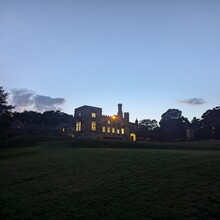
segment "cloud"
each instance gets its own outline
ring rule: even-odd
[[[57,106],[64,104],[65,100],[64,98],[53,98],[46,96],[40,95],[36,95],[35,98],[35,106],[36,110],[40,111],[51,110],[56,110],[60,108]]]
[[[26,110],[30,111],[28,110],[40,111],[40,112],[52,110],[57,111],[55,110],[60,110],[60,105],[64,104],[65,103],[65,99],[63,98],[52,98],[48,96],[40,95],[35,92],[31,90],[25,89],[13,89],[11,92],[10,96],[10,100],[11,104],[15,106],[15,111],[19,111],[20,112]]]
[[[192,98],[188,99],[180,100],[177,102],[190,105],[201,105],[206,103],[207,102],[203,99],[199,98]]]
[[[26,89],[13,89],[12,91],[11,89],[10,100],[11,104],[15,106],[15,110],[18,111],[22,111],[26,109],[26,108],[28,109],[33,108],[34,104],[35,91],[34,93],[33,91]]]

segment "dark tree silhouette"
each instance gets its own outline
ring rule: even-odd
[[[45,124],[50,126],[54,126],[61,123],[69,124],[73,124],[73,116],[71,115],[69,115],[60,111],[47,111],[42,114],[42,120],[44,123]]]
[[[22,122],[29,124],[38,124],[38,125],[42,123],[42,118],[41,113],[33,111],[25,111],[23,112],[15,112],[14,115],[14,119],[18,119]]]
[[[196,140],[205,139],[206,136],[205,131],[203,128],[203,123],[202,119],[201,119],[194,117],[191,122],[191,128],[194,129],[194,139]]]
[[[139,137],[140,138],[147,139],[148,137],[150,140],[153,134],[153,130],[158,127],[158,124],[156,120],[154,118],[153,120],[149,119],[144,119],[140,121],[138,126],[139,132],[138,131]]]
[[[13,130],[14,134],[21,133],[25,134],[44,135],[61,135],[59,134],[65,135],[66,130],[65,129],[65,128],[69,128],[73,126],[73,120],[74,120],[73,116],[59,111],[48,111],[41,113],[33,111],[25,111],[20,113],[18,112],[14,113],[14,121],[19,121],[23,124],[18,129],[16,128]],[[63,129],[64,127],[65,132],[63,133]],[[61,129],[62,131],[60,134]]]
[[[3,145],[5,141],[6,137],[7,138],[11,122],[12,116],[12,111],[13,107],[12,105],[8,105],[7,100],[9,94],[4,91],[3,87],[0,87],[0,145]]]
[[[220,106],[216,107],[211,110],[207,110],[202,116],[202,119],[204,132],[206,136],[206,138],[209,138],[220,139]]]
[[[160,134],[162,139],[165,140],[172,140],[170,141],[177,140],[182,140],[186,139],[186,128],[190,123],[187,118],[183,117],[181,111],[177,109],[168,109],[161,117],[161,121],[159,122],[160,126]]]
[[[191,124],[192,128],[197,129],[203,128],[202,127],[203,123],[202,120],[195,117],[194,117],[191,122]]]
[[[61,123],[64,123],[69,124],[73,123],[73,116],[59,111],[46,111],[42,113],[37,112],[33,111],[25,111],[23,112],[18,112],[14,113],[14,117],[15,119],[19,119],[22,122],[29,124],[34,124],[41,125],[43,124],[49,126],[55,126]]]

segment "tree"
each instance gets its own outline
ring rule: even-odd
[[[62,123],[65,124],[67,124],[72,125],[73,123],[73,116],[71,115],[69,115],[60,111],[47,111],[42,114],[42,119],[45,124],[50,126],[54,126]]]
[[[0,144],[4,144],[4,142],[6,138],[8,135],[10,127],[12,116],[12,112],[13,106],[9,105],[8,106],[7,99],[9,94],[4,91],[3,87],[0,87]]]
[[[164,113],[163,113],[161,117],[161,121],[159,122],[160,126],[164,126],[168,123],[173,120],[180,120],[182,117],[182,111],[181,111],[177,109],[170,109],[168,110]]]
[[[33,111],[26,111],[22,112],[14,112],[14,119],[18,119],[22,122],[29,124],[34,124],[41,125],[42,123],[42,118],[41,113]]]
[[[46,125],[44,126],[54,127],[62,123],[72,125],[73,123],[73,116],[71,115],[69,115],[60,111],[46,111],[42,113],[37,112],[33,111],[26,111],[22,112],[16,112],[14,113],[14,117],[15,119],[19,119],[22,123],[40,125]]]
[[[213,138],[220,139],[220,106],[219,106],[217,107],[216,107],[211,110],[207,110],[202,116],[202,122],[204,127],[203,129],[205,130],[206,138]]]
[[[138,126],[139,132],[139,138],[144,138],[144,139],[148,138],[152,138],[151,137],[154,129],[158,127],[157,121],[154,118],[153,120],[149,119],[144,119],[140,121]]]
[[[15,112],[14,115],[14,120],[18,120],[23,124],[22,129],[23,129],[22,131],[19,127],[19,132],[23,132],[27,134],[35,134],[40,135],[38,134],[45,135],[57,135],[61,129],[66,128],[73,126],[73,121],[74,119],[72,115],[69,115],[60,111],[46,111],[42,113],[37,112],[33,111],[25,111],[23,112]],[[15,133],[18,132],[15,128]],[[62,135],[64,134],[62,131]]]
[[[168,109],[161,117],[161,121],[159,122],[160,126],[161,134],[162,139],[167,140],[182,140],[186,138],[186,127],[190,125],[190,123],[187,118],[183,117],[181,111],[177,109]]]
[[[201,119],[194,117],[191,122],[191,127],[194,131],[194,139],[196,140],[205,139],[207,135],[206,135],[203,125],[203,121]]]
[[[198,129],[202,128],[202,124],[203,124],[201,119],[197,119],[199,118],[194,117],[191,122],[191,124],[194,129]]]

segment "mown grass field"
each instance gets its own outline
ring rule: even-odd
[[[20,144],[11,142],[11,148],[0,149],[0,219],[220,219],[220,142],[214,141],[183,143],[149,143],[145,144],[108,141],[84,141],[63,140],[63,141],[34,143],[24,142],[24,147]]]

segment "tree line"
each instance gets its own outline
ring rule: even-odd
[[[156,120],[144,119],[139,122],[139,138],[146,139],[162,141],[174,141],[190,139],[198,140],[207,139],[220,139],[220,107],[216,107],[206,111],[201,117],[201,119],[194,117],[191,122],[187,118],[182,116],[182,112],[178,109],[170,109],[163,113],[159,122],[159,125]]]
[[[69,125],[73,124],[73,116],[57,110],[58,111],[46,111],[42,113],[33,111],[15,112],[13,114],[13,118],[14,122],[16,120],[22,121],[20,122],[28,124],[42,125],[46,127],[53,127],[60,124],[69,124]]]
[[[202,115],[201,119],[194,117],[192,121],[189,121],[186,117],[182,116],[182,112],[178,109],[170,109],[163,113],[159,122],[159,124],[156,120],[146,119],[139,121],[138,126],[138,136],[139,140],[166,141],[181,141],[189,139],[199,140],[206,139],[220,139],[220,107],[215,107],[215,108],[208,110]],[[55,128],[63,129],[68,127],[71,127],[74,123],[74,117],[63,112],[59,111],[46,111],[42,113],[32,111],[16,112],[12,112],[13,107],[7,103],[7,98],[9,94],[4,91],[3,87],[0,87],[0,143],[4,141],[4,140],[8,135],[13,123],[19,128],[19,121],[25,129],[29,132],[34,131],[44,135],[40,132],[47,130],[48,131],[55,131]],[[18,120],[18,124],[14,123]]]

